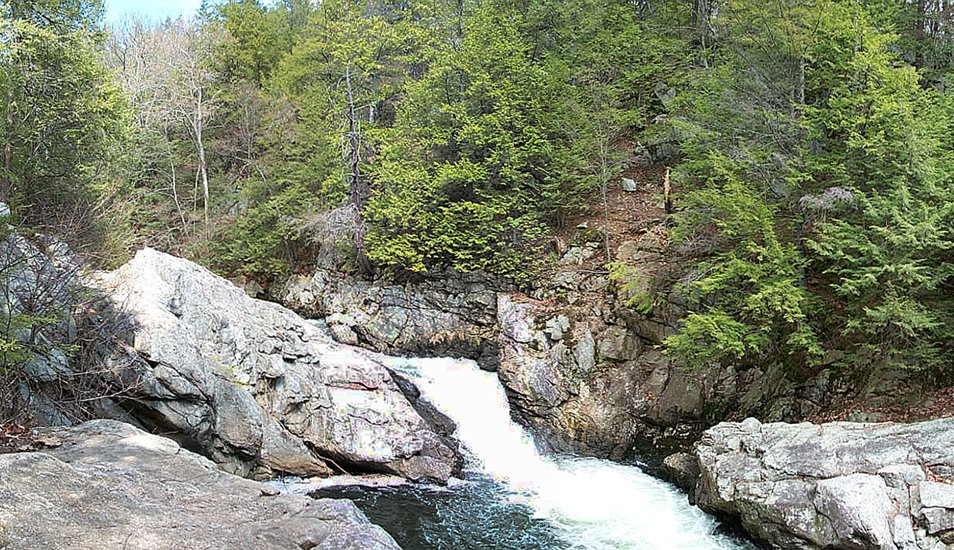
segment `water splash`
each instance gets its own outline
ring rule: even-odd
[[[482,371],[471,361],[444,359],[403,359],[378,356],[377,360],[415,381],[426,399],[458,423],[457,436],[468,453],[468,468],[474,472],[492,477],[508,489],[513,500],[528,505],[537,516],[553,524],[557,533],[571,548],[604,549],[726,550],[744,548],[738,541],[717,533],[717,521],[688,503],[686,497],[672,486],[652,477],[635,467],[597,459],[546,457],[540,454],[527,432],[511,420],[509,406],[504,390],[494,374]]]

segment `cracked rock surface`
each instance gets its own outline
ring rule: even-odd
[[[281,302],[311,317],[324,317],[337,341],[361,346],[386,354],[411,354],[421,356],[445,356],[474,358],[485,368],[493,368],[497,362],[497,350],[494,344],[496,293],[489,278],[478,274],[456,275],[404,285],[391,283],[379,284],[353,278],[332,269],[318,269],[312,276],[291,279],[279,293]]]
[[[445,482],[461,464],[456,442],[446,436],[447,430],[422,417],[388,371],[362,351],[334,342],[323,325],[305,320],[282,306],[250,298],[242,290],[194,263],[146,248],[118,271],[100,275],[94,283],[131,322],[124,335],[126,343],[101,349],[102,359],[129,390],[123,406],[142,425],[167,432],[185,446],[205,454],[230,472],[249,477],[270,477],[279,472],[307,476],[367,472],[390,473],[416,480]]]
[[[181,448],[171,440],[146,433],[130,425],[102,419],[66,429],[50,430],[49,436],[57,438],[62,445],[40,452],[0,455],[0,548],[12,550],[44,548],[70,548],[76,550],[173,548],[178,549],[249,549],[388,550],[400,548],[384,530],[372,524],[350,501],[319,500],[298,496],[276,496],[265,485],[222,472],[210,461]]]
[[[942,550],[954,544],[954,418],[911,424],[860,424],[854,423],[808,424],[764,424],[750,418],[742,423],[723,423],[707,430],[693,451],[698,472],[694,488],[695,503],[708,512],[737,517],[750,533],[778,548],[795,549],[835,548],[893,550]],[[669,457],[667,465],[686,464],[685,457]]]

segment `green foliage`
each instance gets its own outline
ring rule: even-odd
[[[421,80],[407,85],[407,96],[399,111],[396,129],[386,134],[380,162],[374,169],[375,192],[368,207],[368,219],[374,229],[369,237],[370,257],[380,263],[419,270],[449,267],[463,271],[483,270],[519,278],[530,270],[521,253],[543,235],[542,217],[559,184],[555,177],[569,147],[549,125],[550,107],[558,102],[558,90],[545,70],[531,60],[530,44],[519,35],[519,15],[484,6],[468,19],[460,50],[442,51]]]
[[[804,262],[794,243],[783,242],[780,232],[784,235],[787,229],[779,224],[778,209],[759,194],[758,185],[747,182],[744,167],[713,151],[704,159],[698,159],[692,168],[707,176],[704,186],[691,190],[683,199],[684,212],[680,215],[674,238],[685,243],[695,240],[713,243],[714,250],[706,257],[697,259],[688,281],[682,284],[682,293],[702,306],[703,312],[691,314],[680,331],[666,341],[667,350],[674,357],[694,367],[719,358],[746,359],[773,352],[772,345],[785,355],[811,359],[821,356],[821,346],[809,322],[812,298],[802,282]]]
[[[294,264],[298,259],[301,226],[298,220],[314,202],[314,195],[301,184],[293,183],[249,210],[234,223],[227,226],[215,236],[208,261],[214,266],[227,269],[229,273],[244,275],[256,279],[268,281],[290,274]]]
[[[78,31],[89,33],[98,32],[103,10],[103,0],[3,0],[0,4],[0,17],[21,21],[37,27],[46,28],[57,34],[67,34]]]
[[[617,284],[625,305],[644,315],[649,315],[652,311],[656,304],[656,294],[651,287],[653,281],[649,279],[646,275],[625,262],[615,261],[607,265],[610,281]]]
[[[669,354],[691,365],[720,360],[749,361],[768,357],[808,365],[827,350],[840,351],[845,364],[865,369],[887,366],[922,369],[950,368],[951,298],[951,150],[945,139],[951,122],[950,99],[920,86],[919,73],[897,57],[897,37],[882,25],[896,15],[845,1],[820,1],[807,5],[778,2],[779,6],[736,0],[719,15],[725,35],[716,37],[716,65],[703,70],[695,85],[681,98],[673,125],[683,140],[682,183],[687,186],[674,236],[681,248],[690,252],[691,266],[683,290],[699,308],[666,343]],[[822,331],[839,335],[822,343],[818,336]]]
[[[0,19],[0,173],[0,200],[10,202],[18,216],[29,225],[70,227],[66,231],[76,240],[88,242],[102,239],[95,205],[108,181],[109,162],[125,132],[125,111],[120,89],[99,59],[100,35],[95,28],[101,8],[98,2],[47,2],[5,2],[3,11],[15,19]]]
[[[665,345],[668,353],[692,366],[721,361],[728,359],[740,360],[762,352],[768,341],[765,334],[753,329],[752,325],[738,321],[735,317],[719,309],[712,308],[705,313],[690,313],[684,320],[679,332],[666,340]]]
[[[217,57],[223,65],[221,69],[223,76],[232,80],[245,80],[260,84],[265,81],[274,67],[291,47],[287,40],[287,36],[280,32],[278,12],[267,10],[259,0],[233,0],[218,7],[218,14],[226,31],[226,38],[216,46],[219,50]]]
[[[845,303],[841,331],[850,344],[851,360],[857,364],[888,364],[898,368],[929,369],[950,365],[950,323],[952,262],[954,248],[952,150],[947,138],[952,127],[951,99],[921,88],[917,71],[899,64],[893,49],[895,36],[874,31],[865,25],[867,14],[846,7],[845,24],[824,27],[820,48],[839,52],[844,62],[821,73],[830,97],[807,112],[823,151],[807,158],[813,180],[841,186],[851,194],[851,201],[816,222],[817,235],[808,244],[833,293]]]

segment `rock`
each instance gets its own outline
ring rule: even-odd
[[[569,318],[565,315],[561,314],[546,321],[544,332],[554,341],[561,341],[571,326]]]
[[[611,326],[606,329],[601,338],[599,346],[599,356],[602,358],[615,361],[631,361],[637,359],[642,351],[640,343],[636,336],[623,327],[615,326]]]
[[[652,154],[648,148],[644,146],[639,146],[634,150],[633,157],[633,162],[636,166],[644,168],[649,167],[653,162]]]
[[[0,403],[0,417],[26,424],[53,425],[69,425],[72,418],[83,417],[87,408],[84,404],[93,402],[103,389],[95,383],[99,376],[71,368],[68,351],[77,343],[77,326],[71,315],[86,298],[86,293],[81,289],[76,274],[82,264],[63,242],[45,235],[32,235],[28,238],[3,222],[7,230],[0,239],[0,265],[4,266],[0,278],[0,325],[4,325],[3,338],[20,344],[16,355],[23,354],[23,361],[7,361],[0,373],[0,382],[4,383],[4,401]],[[0,202],[0,219],[10,209]],[[21,316],[25,316],[30,323],[24,327]]]
[[[752,534],[777,548],[810,549],[832,548],[861,549],[894,549],[945,548],[944,535],[954,528],[954,487],[950,472],[954,471],[954,418],[911,424],[763,424],[751,418],[743,423],[723,423],[707,430],[693,452],[700,468],[694,489],[694,499],[705,510],[737,517]],[[945,483],[927,480],[930,476]]]
[[[674,88],[669,86],[661,82],[654,87],[654,94],[666,109],[670,107],[677,94],[677,90]]]
[[[592,259],[598,254],[600,248],[598,243],[590,243],[584,246],[578,246],[569,248],[562,258],[560,259],[560,263],[564,265],[570,265],[581,266],[586,262]]]
[[[616,255],[617,260],[623,262],[630,262],[634,260],[640,250],[639,242],[635,241],[624,241],[618,247]]]
[[[838,543],[850,548],[873,548],[884,549],[895,548],[891,524],[899,512],[897,505],[891,500],[884,482],[880,477],[868,474],[852,474],[819,481],[815,487],[816,493],[813,503],[819,515],[831,522]]]
[[[663,462],[663,471],[667,478],[677,486],[684,490],[689,491],[694,487],[696,481],[699,477],[700,473],[697,459],[691,453],[676,453],[665,458]]]
[[[929,533],[934,534],[954,529],[954,486],[947,483],[940,483],[925,481],[920,484],[920,493],[921,515],[925,520]]]
[[[535,320],[533,312],[537,308],[532,302],[524,300],[517,300],[513,295],[501,293],[497,297],[497,317],[502,335],[516,343],[527,344],[540,339],[535,327]]]
[[[360,341],[358,336],[350,326],[342,324],[334,324],[329,326],[329,329],[332,336],[337,342],[354,346],[359,345]]]
[[[320,323],[308,322],[281,306],[249,298],[242,290],[191,262],[146,249],[117,271],[97,276],[92,283],[122,308],[133,323],[126,329],[129,345],[103,350],[105,364],[128,366],[113,373],[130,387],[130,399],[123,401],[125,409],[142,424],[160,430],[210,457],[229,471],[245,476],[266,477],[281,473],[309,476],[327,475],[335,471],[392,473],[417,480],[445,482],[455,471],[460,459],[456,442],[438,432],[439,428],[422,418],[402,392],[388,370],[371,359],[367,353],[336,343]]]
[[[183,548],[287,549],[308,548],[328,550],[349,549],[390,550],[399,547],[385,531],[371,523],[350,501],[316,500],[300,496],[277,496],[267,486],[222,472],[213,463],[178,446],[175,442],[118,422],[101,420],[51,432],[63,442],[59,447],[40,452],[0,455],[0,533],[0,547],[12,550],[68,547],[77,550]]]
[[[659,163],[668,163],[678,158],[680,154],[680,150],[676,141],[662,141],[652,144],[654,162]]]
[[[400,285],[393,283],[364,281],[326,267],[318,270],[310,277],[292,279],[277,291],[277,300],[305,316],[327,319],[338,342],[361,345],[379,352],[395,355],[438,356],[464,357],[477,360],[484,369],[493,370],[498,362],[495,333],[497,287],[507,286],[481,274],[459,274],[450,272],[427,278],[415,284]]]
[[[577,368],[586,373],[594,369],[597,361],[596,352],[596,344],[591,329],[585,328],[579,337],[573,351]]]
[[[621,187],[623,191],[628,192],[635,192],[638,190],[637,184],[633,179],[629,178],[621,178]]]

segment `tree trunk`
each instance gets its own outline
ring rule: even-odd
[[[195,117],[193,125],[196,144],[196,148],[199,164],[199,174],[201,181],[203,193],[203,197],[204,219],[207,231],[210,226],[210,214],[209,210],[210,202],[210,195],[206,156],[203,138],[204,121],[203,104],[203,89],[199,87],[196,93],[197,100]]]
[[[692,17],[692,25],[698,33],[699,43],[701,48],[702,58],[701,60],[704,67],[709,68],[707,48],[708,48],[707,40],[709,28],[710,6],[710,0],[693,0]]]
[[[348,121],[347,152],[350,171],[349,179],[350,187],[350,195],[353,213],[354,241],[357,267],[361,273],[367,275],[373,272],[372,266],[365,249],[365,232],[362,215],[364,193],[363,184],[360,173],[360,149],[361,141],[354,101],[354,96],[351,77],[351,68],[350,63],[346,68],[345,77]]]
[[[4,172],[0,180],[0,202],[8,203],[12,194],[12,146],[9,142],[4,145],[3,152]]]
[[[915,66],[921,68],[925,68],[925,60],[924,51],[927,35],[927,0],[917,0],[917,17],[915,23],[915,37],[916,41],[915,60]]]
[[[664,179],[664,203],[665,211],[666,215],[671,215],[673,212],[673,205],[671,191],[671,170],[667,166]]]

